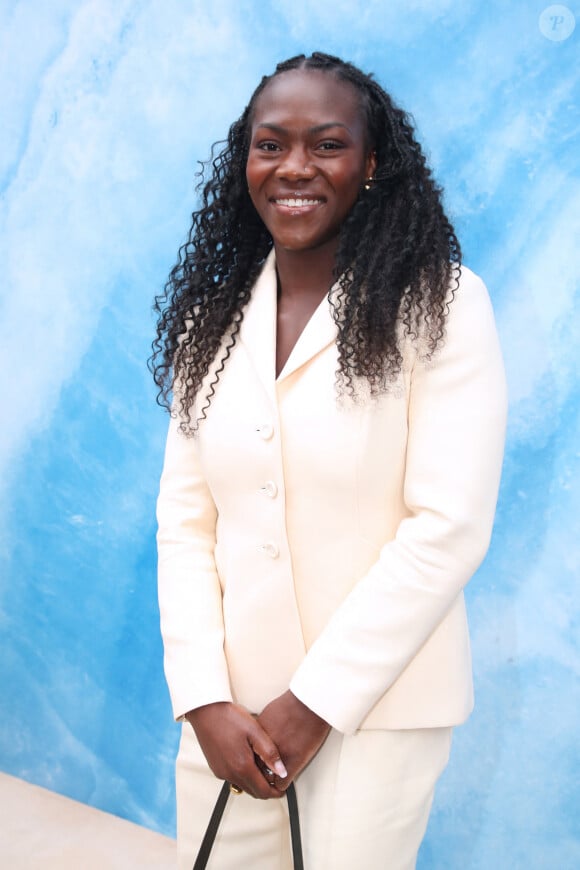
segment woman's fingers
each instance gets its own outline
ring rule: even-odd
[[[253,751],[261,761],[263,766],[258,765],[264,774],[269,770],[282,779],[286,778],[288,774],[276,745],[264,729],[257,720],[253,720],[256,727],[256,731],[252,738],[251,743]]]
[[[289,776],[273,780],[280,791],[284,791],[290,783],[310,761],[324,742],[330,730],[330,725],[302,703],[289,690],[269,704],[259,716],[258,721],[276,744],[288,767]]]
[[[220,702],[204,706],[190,712],[187,717],[195,732],[202,750],[212,771],[218,778],[226,780],[256,798],[265,799],[280,796],[280,791],[271,785],[271,781],[256,765],[254,752],[262,759],[266,767],[284,771],[279,752],[276,746],[256,720],[243,708],[229,702]]]
[[[240,786],[242,790],[253,797],[260,799],[268,799],[281,796],[281,792],[272,784],[273,775],[271,779],[263,773],[256,763],[254,753],[250,750],[249,758],[245,760],[243,764],[237,765],[237,771],[233,776],[237,777],[236,784]]]

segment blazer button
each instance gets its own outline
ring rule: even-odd
[[[256,427],[256,430],[262,439],[267,440],[271,439],[274,433],[274,429],[271,423],[262,423]]]
[[[279,548],[273,543],[266,543],[259,548],[272,559],[275,559],[279,557]]]
[[[260,487],[260,492],[266,495],[273,500],[277,496],[278,492],[278,487],[274,481],[269,480],[264,484]]]

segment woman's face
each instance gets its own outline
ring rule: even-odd
[[[375,173],[376,159],[367,141],[366,127],[355,87],[325,72],[301,69],[283,73],[273,79],[257,99],[251,122],[251,138],[246,170],[249,192],[255,208],[272,236],[276,246],[291,251],[311,250],[335,241],[342,224],[358,197],[365,179]]]

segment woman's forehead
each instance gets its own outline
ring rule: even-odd
[[[283,117],[295,119],[302,117],[305,121],[317,124],[326,123],[336,120],[349,125],[357,125],[364,122],[364,115],[358,92],[354,86],[330,73],[317,70],[302,68],[281,73],[272,79],[257,98],[253,109],[251,121],[253,125],[257,123],[279,123]]]

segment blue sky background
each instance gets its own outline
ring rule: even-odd
[[[483,276],[491,291],[505,354],[511,400],[508,446],[495,533],[488,559],[468,589],[478,704],[469,724],[456,731],[453,758],[441,784],[418,868],[532,870],[580,867],[580,711],[579,604],[580,468],[579,310],[578,31],[557,42],[538,26],[546,2],[485,0],[367,0],[363,5],[341,0],[218,0],[212,3],[161,0],[4,0],[0,5],[0,380],[3,400],[0,433],[0,769],[171,834],[174,823],[172,767],[177,737],[163,680],[155,588],[154,505],[166,426],[145,366],[153,331],[151,307],[184,237],[194,203],[194,171],[245,104],[257,81],[282,58],[318,48],[348,58],[374,74],[413,115],[463,244],[466,263]],[[580,16],[577,3],[567,3],[568,16]]]

